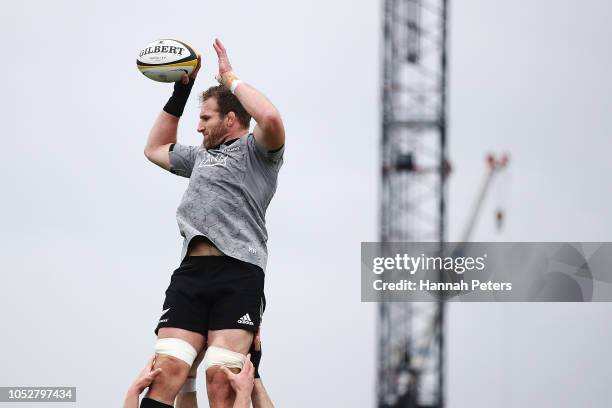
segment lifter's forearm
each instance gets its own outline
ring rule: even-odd
[[[159,146],[165,145],[171,143],[176,143],[177,139],[177,133],[179,118],[175,116],[162,111],[157,118],[150,132],[145,148],[145,152],[154,149]]]
[[[253,406],[255,408],[273,408],[274,406],[260,378],[256,378],[254,384],[253,390],[251,395]]]
[[[138,408],[139,402],[139,398],[140,392],[130,388],[125,398],[123,408]]]

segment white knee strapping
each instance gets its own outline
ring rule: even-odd
[[[207,350],[203,359],[203,363],[205,370],[212,366],[225,366],[229,368],[237,368],[242,369],[244,361],[245,355],[226,349],[214,346],[210,346]]]
[[[191,344],[184,340],[177,338],[163,338],[157,340],[155,346],[155,352],[158,354],[169,355],[179,359],[187,363],[191,367],[197,355],[197,351]]]

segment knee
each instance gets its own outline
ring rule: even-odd
[[[174,379],[184,382],[197,355],[197,350],[189,343],[181,339],[175,338],[158,339],[155,346],[156,358],[157,363],[155,368],[161,368],[162,372],[160,376],[162,380],[170,380]]]
[[[156,397],[161,402],[172,404],[178,392],[187,378],[189,367],[183,362],[171,356],[163,355],[157,355],[156,359],[155,368],[161,368],[162,370],[154,380],[150,387],[148,395]]]
[[[156,377],[163,380],[172,379],[179,377],[185,377],[186,379],[189,369],[189,367],[185,365],[182,361],[174,357],[165,355],[161,355],[157,354],[156,359],[155,368],[161,368],[162,372]]]
[[[217,366],[213,366],[206,370],[206,379],[208,394],[212,406],[224,406],[224,403],[230,401],[230,407],[234,397],[234,392],[225,373]]]
[[[175,398],[187,377],[191,366],[198,352],[188,343],[179,339],[167,338],[157,340],[155,350],[157,354],[155,368],[162,368],[161,372],[155,379],[151,385],[147,396],[169,405],[173,404]]]
[[[225,373],[221,370],[220,366],[224,366],[235,372],[239,372],[242,368],[245,356],[239,353],[223,348],[215,346],[209,346],[203,360],[203,364],[206,370],[206,377],[209,400],[212,407],[231,407],[235,394]]]

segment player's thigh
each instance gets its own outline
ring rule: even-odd
[[[208,335],[208,346],[212,346],[219,347],[243,354],[247,354],[253,341],[254,333],[243,329],[221,329],[219,330],[209,330]]]
[[[200,333],[180,328],[168,327],[161,327],[158,331],[158,339],[169,338],[177,338],[183,340],[187,342],[199,352],[204,348],[205,342],[205,337]]]
[[[211,310],[210,317],[210,322],[208,334],[208,345],[219,347],[243,354],[247,353],[253,341],[254,335],[261,323],[265,301],[262,290],[252,290],[250,291],[244,291],[224,297],[215,303]]]

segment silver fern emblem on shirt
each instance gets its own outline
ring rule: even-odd
[[[221,166],[226,167],[227,157],[229,157],[223,154],[215,155],[208,153],[207,152],[206,158],[197,166],[200,167],[204,167]]]

